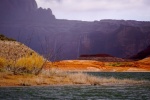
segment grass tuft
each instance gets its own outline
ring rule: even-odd
[[[29,55],[21,58],[17,60],[15,66],[14,65],[15,69],[19,69],[17,71],[21,70],[23,72],[32,73],[36,73],[41,67],[44,63],[44,61],[45,61],[43,57],[36,54],[31,54],[33,55]]]

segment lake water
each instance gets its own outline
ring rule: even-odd
[[[0,87],[0,100],[113,100],[111,99],[118,100],[130,100],[128,99],[135,100],[150,100],[150,83],[147,84],[133,85],[107,86],[87,86],[83,85],[73,86],[48,86],[30,87]],[[113,77],[122,79],[126,78],[140,80],[149,80],[150,82],[150,73],[87,73],[93,75],[107,77]]]

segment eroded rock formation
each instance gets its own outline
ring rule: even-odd
[[[78,58],[82,54],[95,54],[104,53],[119,57],[128,57],[137,53],[147,47],[150,43],[150,22],[142,22],[131,20],[127,21],[123,20],[105,20],[90,22],[82,21],[66,20],[56,19],[51,10],[52,9],[48,9],[38,8],[35,0],[0,0],[0,32],[9,37],[17,39],[19,41],[24,43],[36,51],[45,55],[50,54],[56,59],[74,59]]]

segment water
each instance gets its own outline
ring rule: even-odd
[[[87,73],[95,76],[108,77],[106,78],[113,77],[119,79],[127,79],[142,80],[149,80],[150,82],[150,72],[91,72]]]
[[[0,100],[103,100],[113,100],[111,99],[118,100],[130,100],[128,99],[135,100],[150,100],[150,84],[142,84],[138,85],[131,85],[113,86],[87,86],[83,85],[73,86],[49,86],[31,87],[1,87],[0,90]],[[150,78],[150,73],[88,73],[90,74],[100,76],[111,77],[122,78],[120,79],[127,78],[139,80],[149,80]],[[120,75],[122,76],[117,76]]]

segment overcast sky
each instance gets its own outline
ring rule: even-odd
[[[118,19],[133,20],[146,21],[150,21],[150,0],[36,0],[38,5],[38,7],[47,8],[51,8],[53,12],[53,13],[57,19],[62,19],[79,20],[92,21],[96,20],[107,19]]]

